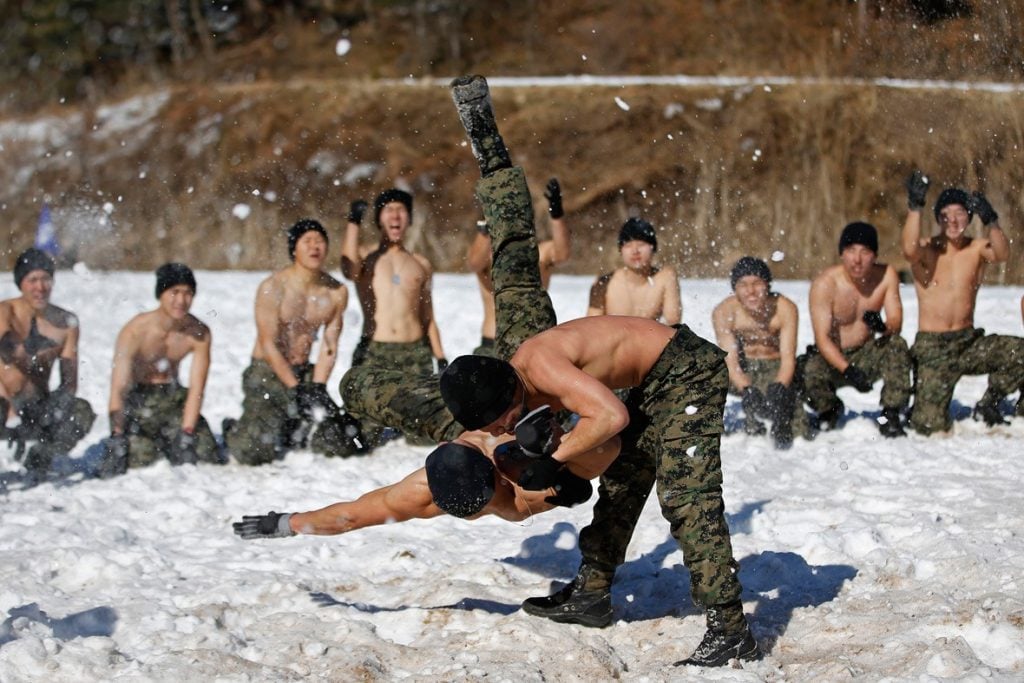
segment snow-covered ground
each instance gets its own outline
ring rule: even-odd
[[[10,452],[0,443],[0,466],[7,488],[0,496],[0,681],[157,680],[329,680],[664,681],[702,677],[714,680],[1020,680],[1024,675],[1023,420],[993,431],[968,419],[969,408],[984,390],[983,378],[964,379],[956,393],[957,423],[952,436],[882,440],[874,423],[879,395],[840,390],[850,412],[844,429],[776,453],[765,438],[729,432],[722,444],[726,506],[752,627],[767,653],[764,661],[705,672],[671,665],[691,652],[703,633],[703,618],[688,596],[688,573],[653,500],[646,509],[614,587],[615,624],[603,631],[556,624],[518,612],[518,603],[572,577],[579,558],[575,531],[589,521],[590,505],[538,516],[521,524],[448,518],[385,526],[339,536],[243,542],[232,534],[230,523],[245,513],[312,509],[394,481],[420,465],[427,450],[393,442],[368,457],[332,461],[303,451],[265,468],[157,465],[104,482],[75,471],[93,461],[104,433],[109,367],[115,334],[132,313],[153,307],[153,277],[147,273],[91,273],[58,272],[54,301],[81,315],[81,390],[101,416],[93,431],[49,482],[25,490]],[[194,312],[214,329],[214,357],[204,412],[217,432],[222,418],[240,413],[240,378],[253,344],[252,297],[261,273],[200,273]],[[435,279],[435,307],[449,358],[471,350],[479,337],[480,306],[471,276],[442,274]],[[984,287],[977,320],[991,332],[1022,334],[1018,303],[1024,289]],[[685,323],[709,337],[711,307],[728,293],[727,281],[683,281]],[[562,321],[584,313],[590,278],[555,276],[551,292]],[[360,316],[354,308],[347,313],[342,359],[330,386],[333,394],[356,341]],[[801,346],[809,341],[805,281],[776,284],[802,308]],[[905,287],[906,337],[912,341],[917,316],[914,294]],[[0,274],[0,299],[16,295],[9,274]],[[730,402],[727,422],[738,427],[738,406]]]

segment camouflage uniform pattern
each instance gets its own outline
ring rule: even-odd
[[[53,391],[44,396],[25,400],[15,396],[13,407],[22,421],[17,431],[22,441],[36,441],[29,450],[25,462],[25,468],[31,472],[44,473],[49,470],[54,456],[67,454],[92,428],[96,415],[87,401],[63,391]]]
[[[957,381],[964,375],[988,374],[988,387],[980,402],[994,405],[1024,385],[1024,338],[997,334],[986,335],[983,329],[969,328],[962,330],[941,333],[918,332],[911,352],[915,370],[915,398],[909,421],[915,431],[924,434],[948,430],[952,425],[949,408]],[[1018,400],[1016,411],[1017,416],[1024,416],[1024,401]]]
[[[900,335],[886,335],[871,340],[857,348],[843,349],[842,354],[847,360],[865,373],[872,382],[882,379],[881,407],[904,410],[909,402],[911,387],[911,358],[905,341]],[[798,364],[801,368],[803,398],[815,412],[821,413],[836,407],[841,403],[836,394],[837,388],[848,385],[842,373],[832,366],[814,349],[809,348],[807,354],[798,359]]]
[[[741,358],[741,368],[751,381],[753,386],[765,394],[769,385],[775,383],[781,363],[780,359],[757,359]],[[794,435],[808,438],[811,432],[807,415],[798,401],[794,398],[792,405],[792,431]],[[800,389],[797,385],[797,374],[789,385],[795,390],[795,394],[799,395]],[[741,391],[730,385],[730,392],[734,395],[741,395]],[[756,419],[756,416],[744,415],[747,420]]]
[[[579,533],[587,591],[608,587],[616,567],[624,561],[625,552],[648,495],[656,481],[661,511],[682,551],[691,579],[691,595],[697,604],[708,606],[734,602],[741,592],[724,512],[720,450],[724,406],[729,383],[723,350],[694,334],[686,325],[681,325],[641,385],[630,390],[625,402],[630,414],[630,424],[622,433],[622,452],[602,477],[592,523]],[[727,616],[740,628],[743,618],[741,609]]]
[[[170,453],[173,442],[181,430],[181,421],[188,390],[176,383],[163,384],[137,385],[128,392],[125,400],[126,432],[129,442],[128,467],[140,467],[147,466]],[[200,462],[221,463],[222,459],[214,436],[205,419],[201,417],[195,427],[195,449]]]
[[[289,391],[276,375],[266,361],[253,359],[250,365],[243,373],[243,413],[238,421],[224,436],[226,445],[232,456],[242,464],[257,465],[270,463],[293,447],[303,447],[313,426],[302,419]],[[355,454],[346,439],[340,438],[345,430],[345,424],[329,416],[316,427],[309,444],[311,451],[331,457],[343,457]],[[311,381],[313,369],[311,363],[291,367],[299,382]]]
[[[495,340],[491,338],[481,337],[481,344],[473,350],[473,355],[476,355],[492,357],[496,357]]]
[[[503,169],[480,180],[477,186],[477,195],[489,224],[493,249],[492,278],[495,293],[497,337],[494,347],[498,356],[508,358],[524,340],[556,324],[554,311],[547,293],[541,286],[532,204],[522,168]],[[340,390],[346,410],[365,426],[375,424],[391,426],[405,434],[424,436],[437,442],[453,439],[464,431],[441,400],[438,378],[431,373],[411,374],[401,368],[376,366],[368,361],[359,366],[351,368],[342,379]]]

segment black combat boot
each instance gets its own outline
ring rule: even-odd
[[[726,665],[731,659],[748,660],[758,660],[761,655],[758,645],[751,632],[742,611],[742,603],[737,600],[730,603],[709,607],[707,611],[707,630],[700,644],[689,658],[676,662],[675,666],[686,665],[716,667]]]
[[[484,77],[477,75],[457,77],[450,85],[453,99],[460,119],[470,140],[473,153],[479,164],[482,176],[487,176],[496,171],[512,166],[509,154],[498,131],[492,107],[488,84]]]
[[[989,427],[1010,424],[1003,417],[998,405],[998,401],[987,400],[984,396],[983,399],[977,403],[973,411],[973,416],[975,420],[981,420]]]
[[[818,413],[816,417],[815,428],[819,431],[831,431],[836,429],[845,409],[844,405],[841,401],[837,401],[832,407]]]
[[[529,598],[522,603],[523,611],[534,616],[547,618],[559,623],[577,624],[588,627],[601,628],[608,626],[612,620],[612,613],[610,588],[613,572],[605,572],[582,565],[571,583],[549,596]]]
[[[884,421],[879,423],[879,429],[882,436],[888,438],[905,437],[906,433],[903,427],[899,409],[891,407],[889,408],[884,408],[881,416]]]

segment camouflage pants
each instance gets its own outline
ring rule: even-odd
[[[547,293],[541,286],[532,204],[522,168],[503,169],[480,180],[477,185],[477,195],[489,224],[492,241],[492,279],[495,294],[497,335],[495,345],[498,357],[509,358],[522,341],[556,324],[554,311]],[[340,390],[347,411],[359,420],[391,426],[408,435],[419,435],[437,442],[451,440],[464,431],[451,414],[441,398],[437,377],[432,374],[411,375],[399,368],[374,367],[365,361],[361,366],[351,368],[342,379]]]
[[[125,410],[129,443],[129,467],[148,466],[171,451],[173,441],[180,432],[182,415],[188,392],[186,388],[175,384],[136,385],[126,395]],[[195,447],[200,462],[217,463],[222,462],[218,447],[212,432],[205,419],[201,417],[195,427]]]
[[[232,456],[242,464],[259,465],[271,462],[293,448],[305,446],[309,432],[314,431],[308,445],[312,451],[330,457],[342,457],[355,454],[344,435],[346,425],[334,417],[328,417],[315,426],[302,419],[289,391],[265,361],[254,359],[243,374],[243,413],[236,424],[224,435],[226,445]],[[293,372],[300,381],[311,381],[313,366],[308,364],[293,366]]]
[[[684,555],[684,563],[690,572],[692,600],[703,606],[724,604],[738,599],[741,591],[724,512],[720,450],[724,407],[728,386],[728,374],[722,351],[681,325],[641,385],[630,390],[625,402],[630,414],[630,424],[622,433],[622,452],[602,477],[592,523],[579,533],[584,565],[588,567],[588,590],[609,585],[616,567],[624,561],[625,552],[648,495],[656,481],[660,509]]]
[[[36,442],[29,450],[25,460],[25,466],[29,471],[43,473],[49,470],[53,456],[67,454],[92,428],[96,415],[87,401],[63,391],[53,391],[44,396],[25,400],[16,396],[12,404],[22,423],[17,431],[22,440]]]
[[[918,433],[925,434],[948,430],[952,425],[949,408],[957,381],[964,375],[988,374],[988,387],[981,401],[995,404],[1024,385],[1024,338],[1005,335],[986,335],[983,329],[968,328],[960,331],[940,333],[918,332],[912,350],[915,373],[915,397],[909,423]],[[1024,402],[1018,400],[1016,415],[1024,417]]]
[[[911,386],[911,363],[909,351],[904,339],[898,335],[886,335],[869,341],[860,347],[842,350],[844,357],[867,375],[872,382],[882,379],[881,407],[903,410],[909,402]],[[848,385],[842,373],[832,366],[818,353],[809,349],[809,353],[797,360],[802,369],[803,398],[815,412],[821,413],[837,407],[842,403],[836,395],[837,388]]]
[[[776,382],[781,361],[777,359],[751,359],[743,358],[741,362],[741,367],[744,373],[750,378],[752,385],[768,397],[766,393],[768,386]],[[775,416],[783,411],[790,414],[792,430],[794,435],[807,438],[810,431],[808,417],[799,402],[794,397],[800,393],[795,376],[790,385],[795,389],[790,394],[794,399],[787,405],[776,406],[769,404],[765,412]],[[737,395],[742,394],[739,390],[731,386],[730,393]],[[745,419],[756,421],[759,416],[745,415]]]

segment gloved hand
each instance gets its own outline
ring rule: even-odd
[[[536,457],[525,465],[517,481],[518,485],[526,490],[541,491],[555,485],[560,471],[564,465],[550,457]]]
[[[888,332],[885,322],[883,320],[879,311],[865,311],[863,314],[862,319],[870,330],[875,333],[884,334]]]
[[[331,415],[338,411],[338,407],[329,396],[325,384],[314,382],[301,382],[291,390],[293,400],[300,415],[307,420],[317,421],[327,415]]]
[[[924,207],[929,186],[929,180],[923,172],[919,170],[914,170],[905,183],[908,195],[908,206],[910,210],[919,210]]]
[[[196,447],[197,441],[195,434],[180,430],[175,436],[171,443],[169,452],[167,456],[168,460],[172,465],[195,464],[199,459]]]
[[[568,469],[562,469],[556,476],[554,487],[557,495],[545,497],[545,501],[557,506],[572,507],[587,501],[591,497],[593,490],[591,482],[571,473]]]
[[[998,220],[998,215],[982,192],[976,191],[971,196],[969,200],[969,210],[978,215],[984,225],[988,225]]]
[[[556,219],[560,218],[564,216],[564,212],[562,204],[562,196],[559,181],[555,178],[551,178],[548,182],[546,187],[545,196],[549,203],[549,214],[551,218]]]
[[[360,225],[368,207],[368,203],[364,200],[360,199],[351,202],[347,219],[349,222]]]
[[[436,366],[436,374],[440,375],[448,366],[448,362],[445,357],[435,358]]]
[[[792,414],[795,398],[795,391],[790,387],[785,385],[780,382],[774,382],[769,384],[765,392],[766,402],[766,408],[770,418],[774,421],[784,420],[788,420]]]
[[[518,421],[514,429],[516,441],[527,455],[534,457],[540,457],[549,456],[556,450],[555,437],[556,420],[551,409],[547,404],[532,411]]]
[[[868,377],[861,369],[850,363],[843,373],[843,376],[849,384],[850,384],[860,392],[866,392],[871,390],[873,384]]]
[[[485,219],[481,219],[476,221],[476,229],[481,235],[489,236],[489,224]]]
[[[104,452],[103,459],[98,468],[98,475],[104,479],[123,474],[128,470],[129,450],[130,443],[127,435],[123,433],[113,434],[104,442]]]
[[[278,513],[271,511],[264,515],[243,516],[242,521],[233,523],[234,533],[246,540],[262,538],[281,538],[297,535],[288,524],[292,513]]]
[[[746,415],[752,417],[760,414],[764,412],[766,407],[766,401],[762,392],[751,384],[742,391],[741,400],[741,404]]]

